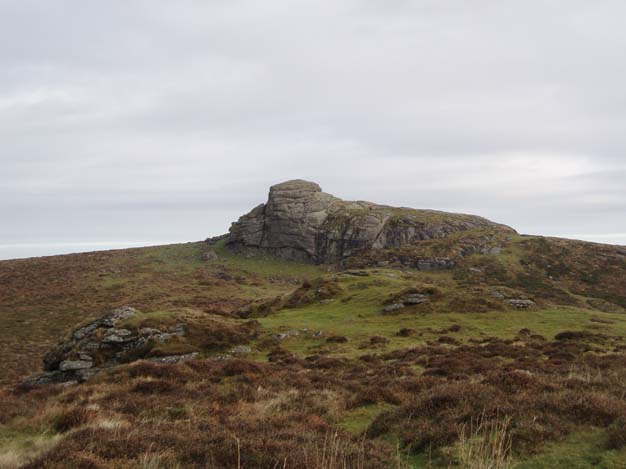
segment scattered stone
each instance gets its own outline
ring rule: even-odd
[[[191,353],[178,355],[173,355],[161,357],[153,357],[148,359],[149,361],[166,364],[172,364],[180,362],[197,358],[199,354],[196,352]]]
[[[232,356],[228,354],[221,354],[214,357],[212,358],[217,361],[221,361],[228,360],[232,358]]]
[[[240,345],[242,346],[233,347],[235,348],[231,349],[230,353],[235,354],[248,354],[252,352],[252,349],[250,348],[252,347]]]
[[[274,336],[279,340],[284,340],[288,338],[297,336],[299,335],[299,331],[295,330],[290,330],[284,333],[280,333]]]
[[[391,313],[399,310],[405,308],[405,307],[404,303],[398,302],[400,303],[394,303],[384,307],[383,312],[386,313]]]
[[[405,306],[408,305],[417,305],[429,301],[429,299],[427,295],[421,294],[411,294],[402,300],[402,302]]]
[[[507,299],[506,302],[513,307],[519,309],[526,309],[535,306],[535,302],[529,299],[525,299],[516,298],[512,299]]]

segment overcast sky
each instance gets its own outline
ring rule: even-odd
[[[523,233],[557,235],[626,245],[626,4],[621,0],[506,1],[378,0],[333,1],[134,0],[0,0],[0,259],[117,246],[195,240],[226,232],[231,221],[266,199],[269,185],[297,177],[317,181],[327,191],[343,198],[479,214],[510,225]]]

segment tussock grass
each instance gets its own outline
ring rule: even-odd
[[[509,429],[512,420],[506,416],[492,420],[487,420],[480,418],[463,427],[456,447],[459,466],[466,469],[508,469],[513,467],[511,450],[512,444]]]
[[[26,435],[13,434],[10,439],[5,435],[0,440],[0,468],[7,469],[17,469],[37,459],[55,447],[62,439],[62,435],[43,434],[45,435],[34,435],[24,434]]]

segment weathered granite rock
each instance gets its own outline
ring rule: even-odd
[[[165,331],[154,328],[142,328],[137,331],[119,327],[121,321],[130,318],[136,314],[136,309],[126,306],[114,310],[104,316],[73,332],[68,340],[62,342],[44,357],[44,366],[45,372],[31,377],[24,382],[28,385],[40,385],[53,383],[76,382],[82,382],[88,379],[102,369],[137,359],[142,356],[142,352],[150,342],[154,343],[163,342],[177,336],[185,335],[185,324],[178,324],[172,329]],[[167,363],[177,361],[186,357],[180,358],[173,356],[158,360]]]
[[[344,201],[322,191],[318,184],[300,180],[293,180],[271,187],[267,203],[259,205],[232,225],[226,243],[232,249],[246,253],[262,253],[292,260],[317,263],[331,263],[338,262],[362,250],[396,248],[415,241],[446,237],[456,232],[480,228],[489,228],[510,232],[515,232],[510,228],[477,216],[454,214],[429,210],[418,210],[385,206],[363,201],[352,202]],[[449,258],[421,259],[421,264],[414,266],[426,270],[449,268],[455,264]]]
[[[72,381],[77,381],[73,379],[73,375],[69,373],[58,371],[48,371],[42,373],[36,374],[29,377],[23,381],[23,384],[27,386],[37,386],[51,384],[62,383]]]
[[[403,299],[403,303],[406,305],[416,305],[424,303],[428,301],[429,301],[429,299],[427,295],[421,294],[412,294],[407,296],[407,297]]]
[[[414,292],[412,293],[408,293],[394,299],[383,308],[383,314],[392,314],[400,312],[405,308],[412,307],[430,302],[433,293],[427,292],[422,293]]]
[[[515,298],[513,299],[507,299],[506,302],[513,307],[519,309],[526,309],[531,307],[535,305],[535,302],[529,299],[521,298]]]
[[[405,308],[405,304],[402,302],[398,302],[400,303],[394,303],[387,306],[383,309],[383,312],[387,313],[391,313],[399,310]]]
[[[298,336],[300,331],[296,330],[289,330],[288,332],[276,334],[275,337],[279,340],[284,340],[288,338]]]
[[[59,371],[72,371],[90,368],[93,367],[93,361],[81,360],[65,360],[60,363],[59,367]]]
[[[133,334],[130,330],[124,329],[120,329],[112,328],[107,331],[104,336],[102,340],[103,343],[123,343],[129,341],[133,339]]]
[[[148,359],[148,361],[157,362],[155,363],[172,364],[177,363],[183,361],[191,360],[196,358],[200,355],[196,352],[186,354],[178,355],[171,355],[160,357],[153,357]]]

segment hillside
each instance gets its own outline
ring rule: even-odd
[[[545,467],[626,467],[626,310],[626,248],[520,234],[479,217],[360,204],[358,209],[312,188],[304,196],[328,200],[333,207],[295,203],[307,210],[268,211],[265,205],[234,225],[229,238],[175,245],[0,262],[0,343],[2,347],[0,405],[0,467],[260,467],[488,467],[540,468]],[[51,349],[59,354],[47,371],[66,383],[42,385],[22,384],[26,377],[43,371],[43,358]],[[89,376],[59,370],[61,361],[85,363]],[[114,323],[103,322],[111,310],[127,305],[134,308]],[[277,218],[288,223],[275,232]],[[256,242],[247,235],[262,232]]]

